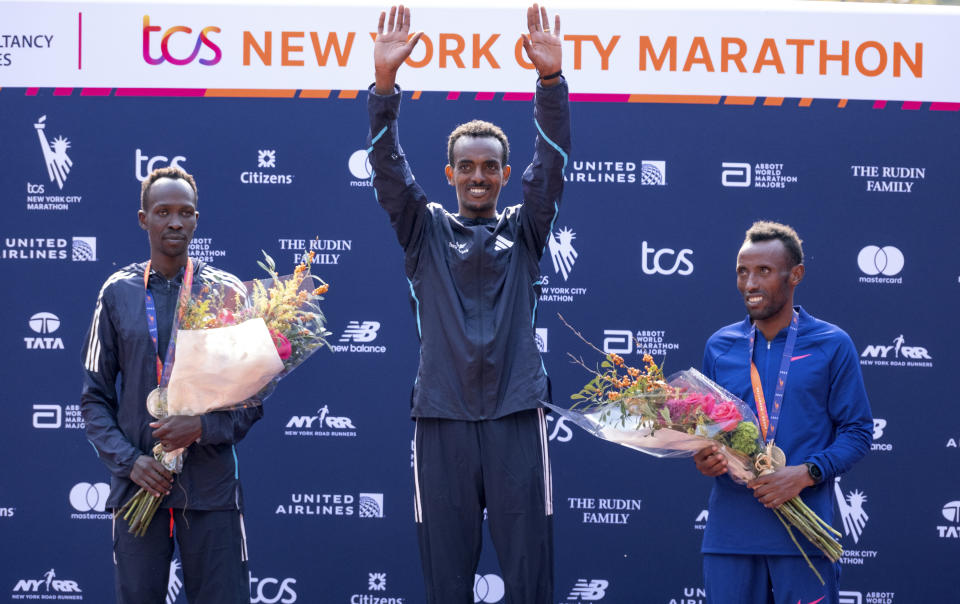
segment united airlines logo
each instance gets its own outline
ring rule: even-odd
[[[514,245],[514,242],[507,239],[502,235],[497,235],[495,243],[495,251],[503,251],[508,249]]]
[[[666,186],[666,162],[657,160],[643,160],[641,163],[641,172],[640,181],[641,185],[651,185]]]
[[[571,243],[576,237],[575,233],[568,228],[564,227],[555,234],[551,233],[548,242],[548,246],[555,272],[563,277],[565,282],[568,278],[579,255]]]
[[[384,495],[381,493],[359,493],[358,498],[358,516],[361,518],[384,518],[384,513],[383,505],[384,503]]]
[[[839,485],[841,478],[837,478],[835,482],[834,487],[836,497],[844,527],[844,533],[852,538],[855,544],[858,543],[869,517],[864,508],[864,504],[867,500],[867,496],[862,491],[856,490],[849,492],[845,497]]]
[[[610,583],[606,580],[600,579],[589,580],[583,579],[579,579],[571,591],[566,600],[569,602],[581,602],[602,600]]]
[[[72,239],[72,261],[96,261],[97,257],[96,255],[97,243],[96,237],[82,237],[74,236]]]
[[[62,190],[73,163],[67,152],[71,145],[67,138],[59,136],[51,142],[46,138],[45,127],[46,116],[42,115],[34,126],[37,133],[50,181],[57,183],[58,187]]]
[[[535,328],[535,340],[539,353],[545,353],[549,351],[548,344],[548,328]]]

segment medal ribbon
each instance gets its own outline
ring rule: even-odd
[[[145,298],[145,310],[149,332],[153,343],[156,354],[157,380],[158,386],[163,383],[163,379],[172,367],[173,361],[175,340],[171,335],[165,357],[166,362],[161,361],[159,354],[158,330],[155,305],[153,297],[148,287],[151,264],[149,259],[145,267],[144,276]],[[193,278],[193,264],[192,259],[188,257],[182,284],[180,290],[178,306],[182,314],[191,291]]]
[[[780,366],[772,409],[769,415],[761,382],[759,372],[753,360],[754,347],[758,331],[756,327],[751,331],[749,338],[749,354],[751,369],[751,380],[760,426],[764,441],[769,443],[773,441],[782,405],[787,377],[794,348],[797,340],[799,317],[798,312],[794,309],[789,327],[785,346]]]

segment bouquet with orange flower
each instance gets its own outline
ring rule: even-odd
[[[771,444],[765,445],[760,437],[759,421],[749,406],[695,369],[683,370],[665,378],[662,369],[649,354],[643,355],[643,368],[630,367],[620,355],[600,351],[574,330],[583,341],[605,356],[599,367],[593,369],[581,359],[571,355],[575,362],[594,374],[594,378],[570,398],[576,401],[570,409],[548,404],[551,409],[595,436],[658,457],[690,456],[709,445],[718,444],[720,453],[726,458],[728,471],[733,480],[742,485],[785,464],[783,452]],[[822,584],[822,579],[793,534],[795,528],[835,563],[842,556],[842,546],[835,540],[841,535],[818,516],[797,496],[773,510]]]
[[[220,284],[196,284],[177,309],[172,332],[172,370],[163,374],[158,388],[148,396],[147,409],[157,419],[171,415],[200,415],[211,411],[236,409],[261,404],[272,392],[277,382],[302,363],[321,346],[327,345],[324,314],[318,305],[329,286],[310,272],[315,253],[309,252],[291,275],[279,276],[274,260],[264,251],[264,261],[257,262],[269,275],[268,279],[245,282],[226,280]],[[142,489],[118,511],[130,525],[129,531],[142,536],[161,501]],[[183,448],[165,453],[158,442],[152,453],[171,472],[182,471],[185,452]]]

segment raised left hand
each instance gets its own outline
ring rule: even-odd
[[[562,46],[560,34],[560,18],[556,14],[554,27],[551,31],[546,9],[534,3],[527,11],[527,22],[529,33],[523,36],[523,45],[527,56],[541,76],[552,74],[560,71],[562,63]],[[553,85],[559,82],[559,78],[542,82],[546,85]]]
[[[200,416],[188,416],[176,415],[163,418],[149,424],[154,430],[152,434],[154,438],[160,442],[164,450],[168,452],[187,447],[198,440],[202,434],[202,422]]]
[[[794,497],[798,496],[803,489],[814,484],[813,480],[810,476],[806,465],[784,466],[769,474],[764,475],[749,482],[747,486],[754,490],[754,495],[766,508],[776,508]]]

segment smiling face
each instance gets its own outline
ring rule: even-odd
[[[159,265],[178,264],[186,261],[189,243],[192,239],[198,218],[195,194],[189,183],[181,179],[162,177],[153,182],[148,191],[143,209],[139,210],[138,217],[141,228],[147,231],[151,249],[151,260]]]
[[[765,323],[777,326],[782,323],[786,325],[792,315],[793,293],[803,276],[804,268],[802,264],[791,266],[792,262],[783,242],[778,239],[755,242],[747,241],[740,249],[737,259],[737,287],[743,297],[749,316],[760,326]]]
[[[501,189],[508,182],[511,167],[502,163],[504,150],[499,140],[491,136],[474,137],[470,136],[460,136],[453,145],[453,165],[448,164],[445,169],[449,184],[455,187],[458,200],[459,214],[467,218],[491,218],[495,216],[497,203]]]

